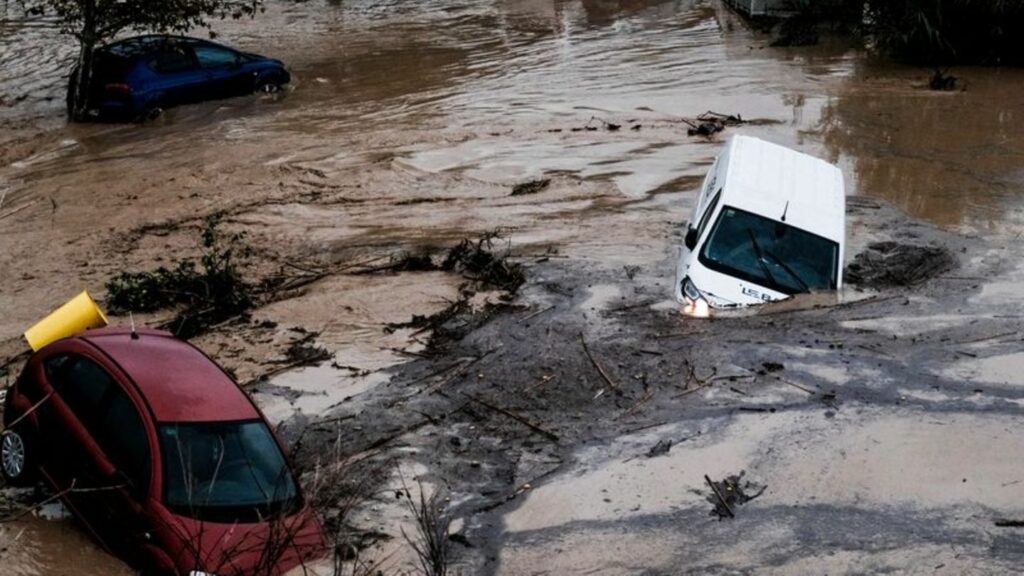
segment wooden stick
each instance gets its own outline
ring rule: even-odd
[[[679,394],[672,397],[674,399],[686,396],[693,393],[703,389],[709,385],[707,383],[703,383],[692,389],[686,390]]]
[[[856,347],[887,357],[892,358],[891,354],[888,353],[883,350],[873,348],[867,345],[861,344],[857,344]]]
[[[35,411],[53,395],[54,391],[51,391],[45,395],[42,399],[28,409],[25,413],[21,415],[12,422],[4,429],[11,429]]]
[[[584,337],[583,332],[580,332],[579,336],[583,348],[587,356],[598,371],[606,383],[613,389],[617,391],[618,387],[616,384],[608,375],[596,360],[591,353]]]
[[[717,487],[707,475],[703,475],[705,480],[727,512],[730,518],[734,518],[735,516],[733,511]]]
[[[534,312],[523,318],[517,321],[517,323],[522,323],[551,310],[555,308],[555,305],[551,305],[543,309],[535,312]]]
[[[463,393],[462,395],[468,399],[474,402],[499,413],[508,417],[526,426],[532,430],[544,436],[555,443],[559,442],[559,436],[520,416],[507,410],[494,405],[472,395]]]
[[[795,388],[810,395],[815,395],[818,393],[774,374],[764,374],[767,376],[776,380],[777,381]],[[757,374],[755,371],[742,367],[738,367],[741,369],[751,373],[755,378]]]
[[[499,345],[489,350],[478,356],[471,359],[461,359],[457,365],[457,369],[450,372],[446,370],[447,374],[436,383],[417,393],[427,392],[433,394],[457,377],[465,374],[469,367],[485,358],[500,349],[503,345]]]
[[[487,512],[495,509],[512,500],[530,488],[536,485],[538,481],[560,470],[562,463],[560,462],[556,466],[525,483],[521,485],[514,491],[503,498],[494,502],[485,505],[478,508],[473,511],[475,513]]]
[[[963,341],[958,344],[971,344],[978,343],[991,340],[998,339],[1009,336],[1013,336],[1018,335],[1016,331],[1011,332],[1003,333],[991,336],[983,337],[971,340]]]
[[[33,200],[19,207],[15,208],[4,214],[0,215],[0,220],[4,219],[17,213],[27,208],[34,206],[39,200]]]
[[[424,420],[402,428],[391,434],[375,441],[361,452],[368,452],[376,450],[389,443],[430,423],[430,419],[424,419]]]
[[[810,395],[815,395],[818,393],[812,390],[811,390],[778,376],[773,375],[772,377],[781,382],[804,392]]]
[[[632,414],[635,412],[653,397],[654,393],[653,389],[650,389],[635,403],[628,409],[615,418],[617,420],[623,418]]]
[[[4,360],[2,364],[0,364],[0,369],[5,369],[16,363],[27,359],[32,353],[26,350],[26,351],[19,353]]]
[[[607,312],[612,313],[621,312],[652,305],[658,302],[657,300],[648,300],[637,303],[629,304],[613,308],[608,309]]]
[[[465,371],[473,362],[467,362],[457,367],[457,369],[449,372],[435,383],[420,391],[416,394],[426,393],[431,394],[435,393],[459,376],[465,374]]]

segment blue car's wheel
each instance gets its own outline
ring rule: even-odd
[[[281,91],[282,86],[279,81],[274,78],[266,78],[259,81],[256,86],[254,92],[258,94],[273,94]]]
[[[162,115],[164,111],[163,107],[158,104],[148,105],[137,117],[137,122],[148,122],[156,120]]]

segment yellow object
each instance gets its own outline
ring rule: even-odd
[[[25,332],[24,336],[34,352],[55,341],[71,336],[87,329],[103,327],[108,324],[107,317],[87,292],[83,291]]]

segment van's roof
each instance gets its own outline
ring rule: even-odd
[[[721,203],[777,220],[785,213],[788,224],[842,244],[845,234],[845,194],[842,173],[837,167],[825,161],[751,136],[735,135],[728,142],[728,171],[724,178],[725,186]]]

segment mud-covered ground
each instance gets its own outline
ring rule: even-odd
[[[897,230],[896,241],[942,247],[955,254],[958,267],[921,285],[854,295],[836,306],[815,298],[765,308],[756,314],[702,321],[684,320],[663,300],[664,280],[654,270],[625,271],[620,267],[545,262],[530,266],[531,281],[517,303],[529,305],[504,312],[456,343],[440,359],[407,364],[394,379],[333,414],[344,419],[341,443],[351,454],[389,437],[393,456],[422,465],[425,477],[449,493],[471,549],[455,543],[465,573],[499,574],[618,573],[739,573],[776,570],[787,573],[909,572],[986,573],[1012,570],[1024,552],[1012,528],[997,527],[996,520],[1020,516],[1021,448],[1011,431],[1022,397],[1014,370],[1020,359],[1019,302],[1010,310],[1002,299],[995,305],[979,279],[998,276],[1000,258],[981,244],[916,224],[887,206],[852,197],[851,218],[858,225]],[[754,501],[735,508],[736,519],[719,520],[705,474],[717,480],[736,474],[765,490]],[[334,427],[319,433],[334,442]]]
[[[805,49],[771,49],[713,2],[465,2],[416,3],[270,2],[263,20],[222,24],[221,40],[287,60],[297,79],[289,94],[181,107],[144,126],[63,126],[60,122],[60,47],[38,28],[4,22],[1,81],[28,67],[24,46],[44,47],[50,67],[33,68],[23,91],[0,102],[5,130],[0,160],[0,357],[11,359],[5,379],[17,372],[24,328],[84,287],[103,298],[105,282],[117,272],[145,270],[196,254],[204,218],[220,213],[223,231],[244,233],[246,278],[273,285],[250,314],[219,325],[194,341],[234,373],[289,439],[302,438],[296,457],[307,469],[323,458],[363,457],[384,476],[348,520],[374,543],[364,553],[402,571],[411,555],[400,534],[410,520],[393,490],[419,482],[448,496],[455,523],[454,566],[464,574],[829,572],[999,573],[1020,564],[1019,528],[996,526],[996,519],[1023,519],[1024,452],[1011,431],[1021,408],[1021,209],[1021,74],[1006,70],[955,70],[967,83],[965,92],[934,93],[922,88],[930,72],[882,65],[838,42]],[[670,296],[677,249],[697,184],[725,136],[741,130],[838,161],[851,188],[848,257],[870,286],[850,286],[837,299],[817,296],[705,322],[682,318]],[[0,526],[4,565],[20,575],[68,573],[67,555],[89,555],[97,575],[121,570],[68,523],[30,515]],[[503,235],[493,248],[524,266],[526,282],[515,295],[443,270],[365,273],[404,253],[443,255],[453,244],[498,229]],[[880,252],[855,260],[877,241],[939,249],[949,256],[932,269]],[[711,108],[753,121],[710,139],[690,136],[688,120]],[[719,519],[710,485],[739,474],[751,501],[733,505],[735,518]],[[297,368],[288,347],[310,336],[333,357],[315,366]],[[469,304],[435,331],[402,324],[443,311],[460,299]],[[516,184],[544,177],[551,183],[533,194],[513,195]],[[136,317],[137,322],[163,324],[168,312]]]

